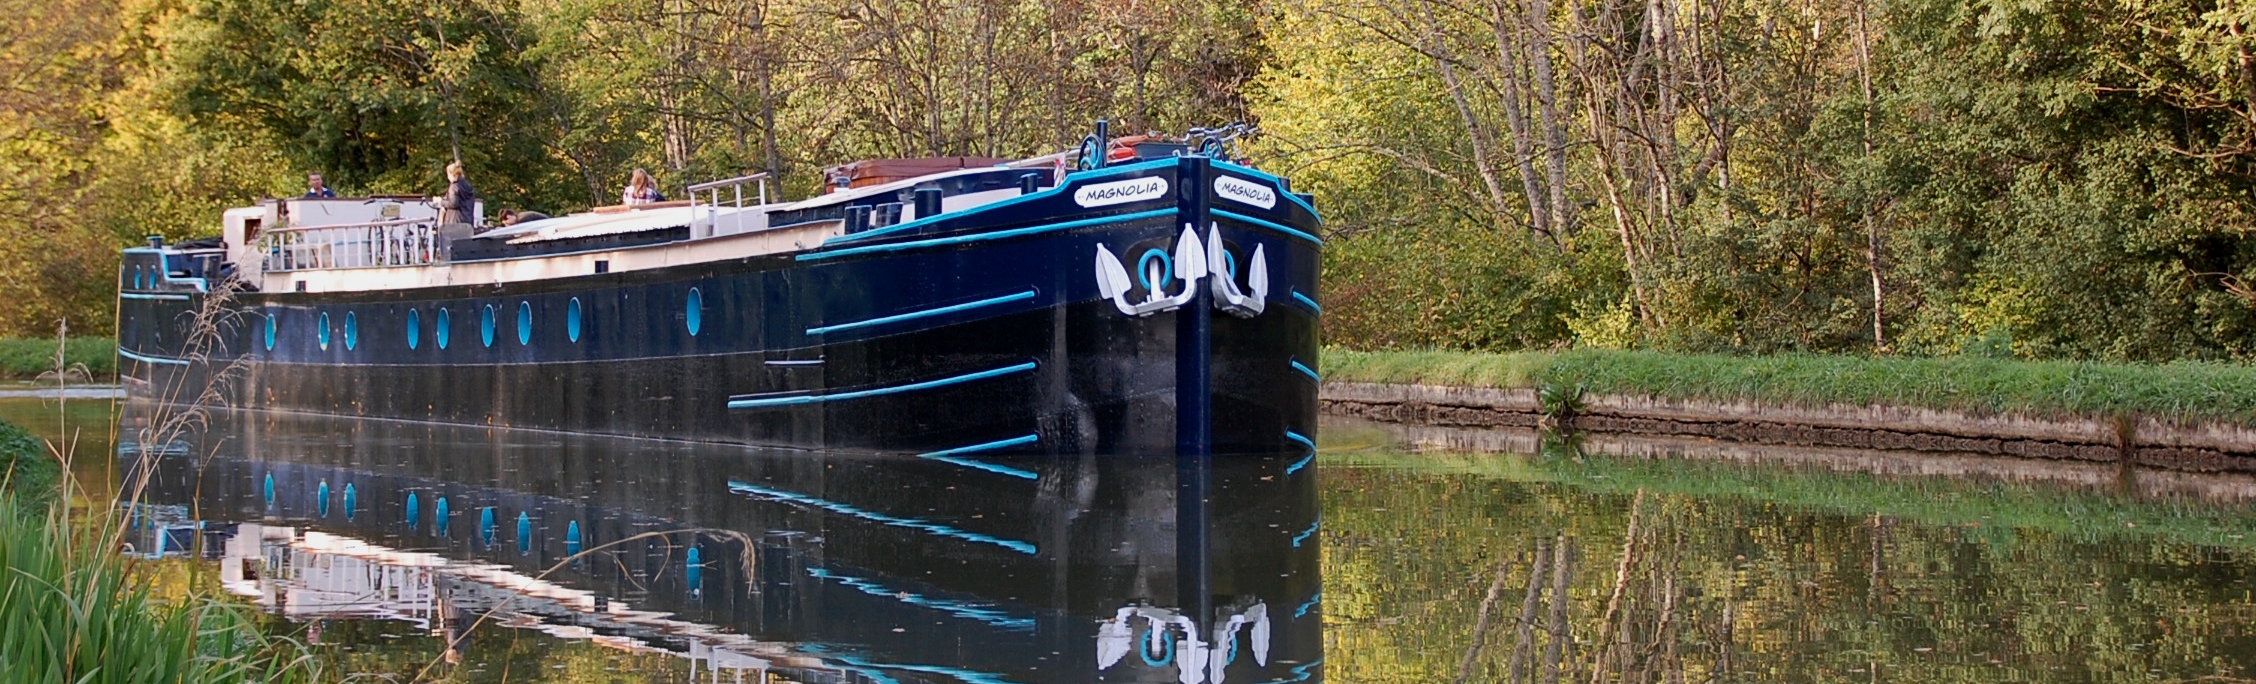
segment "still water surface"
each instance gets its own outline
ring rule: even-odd
[[[756,681],[847,682],[1504,682],[2143,682],[2256,681],[2256,481],[1962,457],[1625,446],[1509,436],[1433,439],[1416,431],[1349,422],[1327,423],[1315,463],[1296,453],[1221,460],[1194,474],[1165,459],[878,458],[305,417],[221,417],[207,433],[138,446],[134,427],[150,422],[128,410],[117,470],[156,457],[137,553],[201,553],[225,582],[357,672],[469,682]],[[0,400],[0,417],[58,415],[14,400]],[[91,426],[108,413],[75,406],[66,415]],[[1204,506],[1178,494],[1203,476]],[[1508,453],[1471,453],[1476,442]]]

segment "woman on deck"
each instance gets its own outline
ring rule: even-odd
[[[637,168],[632,171],[630,181],[622,193],[621,205],[634,206],[665,201],[665,197],[658,190],[653,179],[645,169]]]

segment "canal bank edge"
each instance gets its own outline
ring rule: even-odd
[[[1819,407],[1614,394],[1592,394],[1582,397],[1580,410],[1564,420],[1564,428],[1591,433],[1703,438],[1751,444],[1979,454],[2068,461],[2114,463],[2191,472],[2256,473],[2256,429],[2214,422],[2165,420],[2149,417],[2035,417],[2009,413],[1989,415],[1935,409],[1836,404]],[[1538,389],[1496,388],[1326,381],[1319,392],[1323,412],[1389,422],[1455,427],[1539,427],[1546,418]]]

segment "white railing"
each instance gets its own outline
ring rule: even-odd
[[[756,184],[755,206],[768,204],[767,181],[770,175],[764,172],[744,176],[707,182],[687,186],[687,192],[691,201],[693,225],[698,218],[703,218],[708,226],[708,234],[722,234],[721,226],[713,224],[717,220],[718,208],[722,206],[722,190],[731,191],[732,199],[729,205],[736,209],[731,215],[734,223],[728,233],[741,233],[744,228],[745,185]],[[710,200],[702,200],[699,193],[709,193]]]
[[[424,265],[434,262],[438,249],[435,219],[400,219],[357,224],[292,227],[265,231],[258,238],[258,249],[264,256],[262,269],[269,272],[320,269]]]

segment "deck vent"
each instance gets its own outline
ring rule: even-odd
[[[922,219],[942,213],[942,201],[944,194],[940,188],[917,188],[913,195],[916,219]]]

